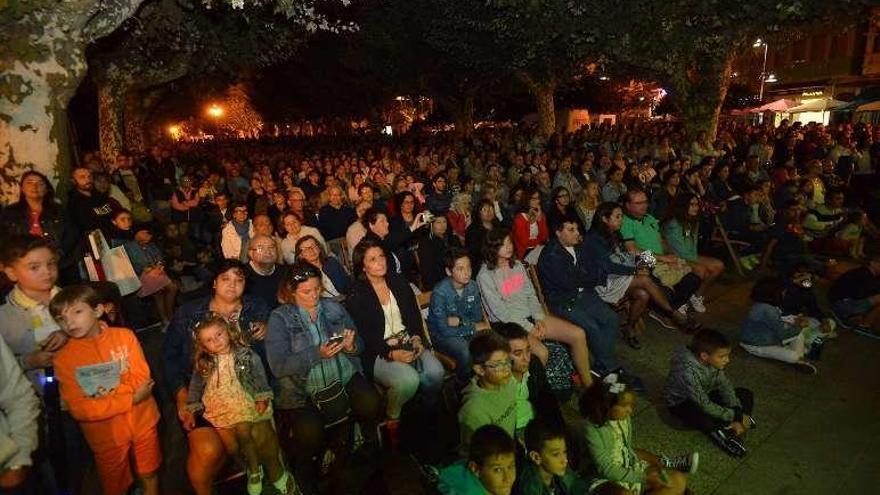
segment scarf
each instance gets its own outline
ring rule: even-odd
[[[244,223],[239,223],[232,220],[232,224],[235,230],[239,237],[243,240],[249,238],[250,222],[248,221]]]

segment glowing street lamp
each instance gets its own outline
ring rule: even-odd
[[[175,140],[179,140],[181,136],[181,130],[180,126],[176,125],[172,125],[168,126],[167,131],[171,138]]]
[[[206,111],[209,116],[213,118],[218,118],[222,117],[224,113],[224,109],[220,106],[216,104],[209,106]]]
[[[761,81],[759,95],[759,101],[763,101],[764,86],[765,82],[775,82],[775,75],[773,81],[769,81],[767,75],[766,70],[768,50],[768,44],[762,40],[763,39],[758,38],[753,45],[754,48],[762,47],[762,45],[764,49],[763,58],[763,62],[761,74]]]

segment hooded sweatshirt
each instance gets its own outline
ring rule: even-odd
[[[499,390],[491,390],[480,387],[475,376],[464,390],[462,404],[458,416],[461,429],[463,451],[468,452],[470,438],[479,427],[489,424],[497,425],[503,429],[513,438],[516,428],[517,382],[511,377]]]
[[[439,470],[437,490],[443,495],[484,495],[488,494],[479,479],[473,472],[468,469],[466,460],[460,460],[445,467]]]
[[[715,368],[708,364],[702,364],[688,347],[682,347],[674,353],[670,363],[670,370],[665,391],[665,402],[669,408],[689,401],[694,402],[706,415],[725,421],[733,421],[738,411],[742,406],[737,398],[733,387],[722,370]],[[722,399],[721,403],[713,402],[708,396],[713,391],[718,393]]]

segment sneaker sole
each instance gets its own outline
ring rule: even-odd
[[[648,314],[650,318],[657,322],[662,327],[666,329],[675,330],[677,327],[666,322],[663,317],[653,312],[649,312]]]
[[[818,368],[811,363],[804,361],[793,363],[793,364],[798,371],[808,374],[813,375],[818,375]]]

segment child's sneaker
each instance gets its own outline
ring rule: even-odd
[[[699,452],[693,452],[693,453],[670,457],[664,456],[660,456],[660,463],[664,468],[673,469],[685,473],[692,474],[697,471],[699,463]]]
[[[247,483],[247,490],[249,495],[260,495],[263,490],[263,467],[259,466],[257,471],[253,472],[248,472]]]
[[[710,438],[723,450],[730,455],[734,457],[742,457],[746,454],[746,450],[744,446],[736,437],[734,432],[727,428],[720,428],[709,433]]]
[[[282,495],[302,495],[302,492],[298,486],[292,474],[285,470],[281,477],[273,483],[273,487]]]
[[[698,313],[706,313],[706,308],[704,302],[704,298],[701,296],[695,294],[690,296],[689,300],[689,304],[692,309]]]

